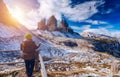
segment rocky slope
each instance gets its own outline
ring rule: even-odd
[[[116,56],[119,57],[120,54],[119,51],[120,46],[118,38],[112,37],[105,35],[90,33],[83,33],[80,35],[77,33],[73,32],[73,31],[69,26],[65,20],[61,21],[58,27],[57,26],[57,21],[53,15],[48,21],[46,25],[46,21],[44,18],[39,24],[38,30],[42,28],[42,30],[29,31],[34,35],[33,39],[34,39],[36,43],[41,42],[41,46],[39,50],[42,55],[45,62],[46,69],[49,76],[50,77],[110,77],[111,73],[111,64],[114,62],[120,62],[119,58],[113,57]],[[23,39],[23,34],[27,32],[26,28],[23,27],[19,25],[16,25],[16,21],[15,23],[11,21],[11,17],[7,10],[5,5],[2,0],[0,0],[0,6],[5,7],[3,8],[0,7],[0,10],[2,10],[2,12],[0,12],[0,51],[1,49],[0,56],[0,77],[25,77],[25,71],[24,64],[22,63],[14,64],[14,63],[3,65],[4,63],[11,62],[23,62],[23,60],[17,58],[21,53],[22,52],[18,51],[20,47],[19,46],[20,43]],[[39,77],[41,77],[41,75],[38,71],[38,73],[34,72],[34,76]],[[108,53],[109,53],[115,56],[113,56],[109,55]],[[4,51],[2,50],[9,50],[11,51]],[[13,52],[12,50],[18,50]],[[12,24],[10,23],[8,22],[12,22]],[[14,27],[14,26],[14,25],[18,27]],[[103,52],[107,52],[107,53],[103,53]],[[45,26],[44,28],[42,27]],[[44,31],[47,30],[49,31]]]
[[[43,45],[40,48],[40,52],[44,57],[48,58],[50,58],[45,61],[46,70],[47,70],[49,77],[77,77],[75,76],[82,77],[90,77],[88,76],[95,77],[110,77],[111,73],[111,64],[113,64],[115,62],[119,62],[119,58],[112,56],[107,53],[96,52],[96,51],[100,51],[101,48],[98,47],[95,47],[99,49],[97,50],[94,49],[95,45],[97,45],[99,44],[95,42],[100,42],[100,45],[98,46],[102,47],[100,46],[104,47],[101,49],[107,49],[105,46],[101,46],[104,45],[102,44],[106,45],[108,48],[112,46],[112,41],[111,44],[108,46],[107,42],[112,40],[107,39],[107,41],[105,40],[106,43],[105,44],[104,43],[102,39],[103,39],[103,37],[98,40],[92,39],[94,38],[88,39],[89,38],[81,39],[76,39],[63,37],[51,35],[53,34],[47,31],[45,35],[44,31],[39,31],[38,29],[37,33],[35,30],[33,33],[38,35],[39,36],[44,39]],[[19,69],[19,67],[23,67],[23,64],[17,64],[19,65],[14,65],[12,66],[18,68],[14,70],[16,74],[15,74],[16,76],[14,77],[24,76],[22,77],[26,76],[24,75],[25,71],[20,71],[25,69],[23,68]],[[19,62],[23,60],[20,59],[16,59],[14,57],[16,56],[15,54],[12,60],[13,61]],[[34,76],[39,77],[39,76],[41,77],[41,74],[39,73],[34,73]],[[10,68],[11,70],[11,66],[9,65],[5,67],[9,70]],[[48,38],[46,35],[46,34],[50,36]],[[7,55],[9,54],[5,54],[3,55]],[[104,39],[106,39],[105,37]],[[10,56],[9,58],[11,58]],[[2,70],[4,70],[3,68]]]
[[[120,57],[120,48],[119,50],[120,46],[120,43],[119,38],[113,37],[106,35],[101,34],[97,34],[90,32],[84,32],[81,34],[86,40],[87,38],[87,42],[88,41],[93,45],[94,45],[93,49],[96,51],[109,53],[109,54],[113,55],[117,57]]]

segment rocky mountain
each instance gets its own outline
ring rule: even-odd
[[[69,26],[67,22],[67,21],[62,19],[62,20],[59,25],[58,27],[58,31],[66,33],[67,32],[73,33],[73,31]]]
[[[49,31],[55,31],[57,28],[57,21],[55,17],[56,16],[51,16],[48,20],[47,24],[48,30]]]
[[[41,30],[46,30],[47,28],[46,24],[46,20],[44,19],[43,19],[39,22],[38,23],[38,29]]]
[[[94,49],[95,45],[99,45],[104,47],[104,49],[108,49],[104,45],[109,45],[101,41],[97,40],[96,41],[91,39],[77,39],[55,36],[53,35],[54,33],[47,32],[38,30],[36,31],[32,32],[44,40],[44,42],[40,41],[42,42],[42,46],[40,48],[40,52],[43,56],[43,58],[47,58],[45,62],[46,69],[49,77],[56,77],[60,76],[65,77],[76,77],[74,76],[83,77],[87,77],[91,76],[96,77],[110,77],[111,69],[112,66],[110,65],[114,62],[119,62],[119,59],[115,57],[108,54],[109,53],[105,53],[97,52],[101,49],[103,49],[103,48],[95,47],[99,49],[97,50]],[[24,77],[25,75],[25,69],[20,67],[23,67],[23,64],[13,64],[13,67],[17,69],[11,70],[10,71],[11,67],[12,66],[6,65],[6,68],[1,67],[0,71],[1,70],[5,71],[5,69],[11,73],[7,73],[7,76],[12,75],[14,74],[9,74],[15,72],[15,77],[20,76]],[[21,62],[24,60],[14,58],[21,53],[19,52],[8,52],[10,53],[5,52],[7,53],[0,53],[1,57],[0,55],[1,62],[0,63],[5,62]],[[34,73],[34,76],[39,76],[42,74],[38,73]],[[10,56],[9,57],[6,58],[6,56]],[[99,42],[100,42],[100,44],[96,43]],[[15,54],[11,56],[10,55],[12,54]],[[107,46],[109,47],[112,45]],[[5,73],[1,74],[4,75],[4,74]],[[4,54],[4,56],[2,55]]]
[[[119,38],[112,37],[107,35],[100,34],[96,34],[91,32],[84,32],[80,34],[82,35],[80,36],[82,36],[93,45],[94,45],[93,49],[96,51],[103,52],[105,52],[113,55],[117,57],[120,57],[120,48],[119,50],[120,46],[120,43]]]
[[[120,44],[118,38],[117,38],[102,34],[97,34],[90,32],[84,32],[80,35],[72,30],[66,20],[62,20],[59,25],[58,27],[57,25],[57,21],[55,17],[51,16],[47,23],[45,19],[41,20],[38,24],[38,30],[30,31],[33,35],[33,39],[35,40],[36,44],[40,42],[41,42],[41,45],[39,49],[38,49],[45,60],[45,64],[47,72],[49,77],[110,77],[112,65],[110,65],[114,62],[120,62],[119,58],[116,57],[120,57]],[[29,32],[23,26],[17,25],[9,19],[12,18],[8,12],[3,10],[7,9],[5,5],[2,0],[0,0],[1,4],[0,5],[0,10],[4,11],[5,12],[0,12],[0,58],[0,77],[25,77],[25,73],[24,64],[19,62],[23,62],[23,60],[19,58],[20,59],[16,58],[22,53],[19,50],[20,46],[20,42],[24,39],[23,38],[24,33]],[[36,72],[33,74],[37,77],[41,76],[41,74]],[[10,64],[7,64],[8,62],[14,62]],[[2,5],[2,8],[4,5],[5,9],[1,8]],[[15,51],[13,53],[13,50],[17,50]],[[18,62],[18,64],[13,63]],[[18,27],[14,27],[14,25],[16,26]],[[12,24],[8,23],[11,22]],[[4,63],[6,63],[6,64],[5,66]],[[5,51],[8,50],[10,51]]]
[[[71,33],[76,33],[73,31],[74,30],[70,28],[69,25],[65,19],[62,19],[58,26],[57,25],[57,21],[55,17],[56,16],[52,16],[48,19],[47,24],[45,23],[46,21],[47,20],[43,19],[39,22],[38,23],[38,28],[36,29],[42,30],[55,31],[59,31],[64,33],[68,33],[66,32]]]
[[[118,54],[120,54],[113,50],[115,50],[116,45],[112,45],[114,44],[118,44],[115,42],[110,40],[105,38],[105,40],[102,38],[99,39],[101,40],[96,40],[92,38],[91,39],[85,38],[78,39],[65,37],[65,35],[64,37],[60,37],[60,34],[63,36],[64,34],[60,33],[56,32],[44,31],[37,30],[32,32],[35,34],[43,40],[42,43],[42,44],[39,50],[43,57],[44,58],[46,59],[45,63],[46,69],[48,73],[48,76],[56,77],[60,76],[65,77],[73,76],[72,77],[76,76],[81,77],[87,77],[91,76],[100,77],[110,77],[111,69],[112,66],[110,65],[114,62],[119,62],[119,59],[113,56],[118,56],[116,55],[112,56],[107,53],[103,53],[101,50],[101,49],[105,49],[105,51],[109,50],[110,53],[110,47],[114,46],[112,52],[114,51],[114,53]],[[7,62],[23,62],[23,60],[21,59],[17,59],[16,56],[22,54],[19,52],[10,52],[9,50],[9,53],[5,52],[0,53],[1,57],[0,55],[1,62],[0,63]],[[23,67],[23,64],[13,64],[13,67],[17,69],[11,70],[10,71],[11,67],[13,69],[11,66],[7,65],[6,66],[4,69],[2,66],[0,70],[5,71],[6,68],[8,70],[6,71],[11,73],[13,72],[17,73],[16,75],[15,73],[15,77],[23,76],[24,77],[25,75],[25,69],[20,67]],[[40,76],[40,74],[36,73],[34,73],[34,76]],[[9,73],[7,73],[7,74],[9,77]],[[13,74],[10,74],[10,75],[14,75]],[[1,74],[4,75],[4,74],[5,73]],[[96,33],[95,35],[97,36]],[[8,56],[10,57],[5,57]],[[38,42],[40,42],[39,40]],[[108,42],[110,41],[110,43]],[[11,55],[12,53],[12,57]],[[100,38],[100,35],[99,36]]]

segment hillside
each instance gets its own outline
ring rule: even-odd
[[[101,34],[97,34],[92,32],[84,32],[80,34],[91,43],[93,43],[91,44],[95,46],[92,48],[96,51],[103,52],[105,52],[114,56],[119,57],[120,57],[120,48],[119,50],[120,46],[120,42],[119,38],[110,36],[108,35]]]
[[[43,58],[45,62],[46,69],[48,73],[49,77],[77,77],[75,76],[82,77],[110,77],[111,73],[111,65],[115,62],[119,62],[119,58],[113,57],[115,56],[110,55],[107,53],[100,52],[100,49],[102,48],[95,47],[99,49],[97,50],[95,50],[94,47],[95,44],[88,39],[87,40],[82,38],[81,39],[77,39],[70,37],[72,38],[65,37],[61,37],[61,35],[51,35],[55,32],[50,32],[48,31],[44,33],[45,32],[41,31],[37,30],[39,31],[33,31],[33,33],[41,37],[44,41],[41,47],[40,48],[40,52],[43,56]],[[4,72],[7,67],[8,70],[7,73],[8,71],[7,75],[10,76],[9,74],[14,75],[16,76],[14,77],[20,76],[25,77],[24,72],[25,71],[22,63],[21,64],[17,64],[7,65],[6,68],[3,68],[2,69]],[[23,60],[19,59],[17,59],[14,57],[18,55],[18,52],[17,55],[10,57],[6,59],[9,59],[11,63],[12,61],[20,62]],[[41,74],[35,72],[34,75],[36,77],[41,77]],[[103,43],[103,42],[98,40],[92,39],[93,40],[97,41],[95,42],[99,42]],[[13,68],[15,69],[10,71],[11,68]],[[61,34],[65,36],[65,34],[62,34],[61,32]],[[11,54],[7,54],[5,55],[9,55]],[[0,74],[3,75],[4,73]],[[5,61],[8,62],[8,61],[9,60]],[[101,43],[100,45],[102,45]],[[109,45],[108,47],[110,47]],[[11,61],[10,59],[11,57]],[[24,70],[22,71],[20,70]]]
[[[69,25],[66,20],[62,19],[58,26],[57,21],[54,16],[51,16],[46,23],[46,19],[42,19],[38,24],[38,29],[34,30],[29,30],[22,25],[15,19],[11,16],[6,6],[3,1],[4,0],[0,0],[0,77],[26,77],[25,72],[24,63],[23,59],[17,57],[21,55],[20,47],[20,43],[25,38],[23,37],[25,33],[31,33],[36,44],[41,43],[41,45],[38,49],[43,58],[46,69],[48,76],[49,77],[111,77],[111,75],[115,72],[113,71],[112,70],[113,66],[116,62],[120,62],[120,42],[119,38],[110,36],[111,35],[100,34],[96,34],[98,33],[84,31],[84,32],[80,34],[73,31],[73,30]],[[41,77],[41,73],[39,72],[34,72],[34,76],[37,77]],[[119,67],[119,65],[116,66]],[[113,76],[116,77],[118,76]]]

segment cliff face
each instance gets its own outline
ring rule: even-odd
[[[47,24],[46,22],[45,24],[46,21],[47,20],[43,19],[39,22],[38,23],[38,29],[41,30],[55,31],[59,31],[65,33],[69,32],[70,33],[74,33],[74,32],[69,26],[69,25],[66,20],[62,19],[62,20],[58,26],[57,25],[57,21],[55,17],[56,16],[51,16],[48,20]]]
[[[58,28],[58,30],[65,33],[68,32],[73,33],[73,31],[69,26],[67,22],[67,21],[62,19],[62,20],[59,25]]]
[[[39,22],[38,23],[38,29],[43,30],[47,29],[45,28],[46,24],[46,21],[47,20],[43,19]]]
[[[4,2],[2,1],[4,0],[0,0],[0,23],[2,23],[8,26],[16,26],[18,22],[15,18],[11,16]]]
[[[57,26],[57,21],[55,17],[53,16],[51,16],[48,21],[47,24],[48,29],[49,31],[53,31],[56,30]]]

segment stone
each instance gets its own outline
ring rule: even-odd
[[[48,31],[55,31],[57,28],[57,21],[55,17],[56,16],[51,16],[48,20],[47,25]]]
[[[39,22],[38,23],[38,29],[41,30],[46,30],[47,29],[46,25],[46,21],[47,20],[43,19]]]

